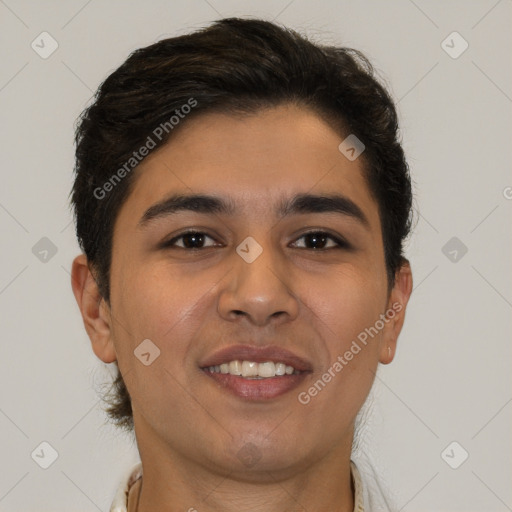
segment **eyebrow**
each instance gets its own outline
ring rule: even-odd
[[[138,223],[140,229],[145,228],[151,221],[161,218],[168,217],[182,211],[190,211],[203,214],[221,214],[231,216],[235,215],[236,211],[235,203],[231,198],[225,199],[210,195],[198,194],[192,195],[174,194],[154,204],[145,211]],[[285,198],[281,200],[276,209],[276,216],[282,218],[296,214],[323,213],[336,213],[355,219],[369,230],[370,223],[360,207],[348,197],[338,194],[317,195],[307,193],[296,195],[290,198]]]

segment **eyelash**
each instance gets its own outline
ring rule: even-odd
[[[331,249],[350,249],[351,247],[346,241],[325,231],[319,230],[312,230],[302,234],[299,238],[295,239],[298,240],[307,236],[315,235],[328,238],[338,244],[334,247],[331,247],[319,249],[304,247],[300,249],[308,249],[311,251],[319,252]],[[215,239],[203,231],[189,230],[178,235],[166,242],[162,243],[162,248],[170,248],[168,249],[177,248],[192,251],[197,251],[207,249],[214,246],[204,247],[197,247],[191,248],[176,246],[174,242],[188,235],[203,235],[213,240]]]

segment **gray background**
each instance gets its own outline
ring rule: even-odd
[[[315,1],[293,0],[253,1],[216,0],[123,2],[91,0],[52,2],[0,0],[1,39],[0,104],[2,118],[0,212],[2,243],[0,271],[0,303],[2,335],[0,385],[1,511],[53,510],[108,510],[120,476],[139,458],[133,441],[107,424],[96,389],[109,380],[109,369],[93,355],[70,285],[70,266],[78,250],[67,197],[72,183],[74,122],[101,81],[135,49],[162,38],[189,32],[221,17],[254,15],[286,24],[321,42],[352,46],[365,52],[380,71],[398,103],[405,147],[415,182],[418,222],[407,249],[416,282],[395,362],[381,369],[376,380],[373,409],[362,445],[397,496],[402,511],[512,511],[511,428],[512,424],[511,347],[512,270],[510,241],[512,210],[511,141],[512,79],[512,1]],[[46,440],[59,454],[49,469],[42,469],[30,455]],[[30,46],[32,42],[51,49],[45,30],[58,42],[58,49],[45,60]],[[470,456],[457,470],[448,466],[461,460],[463,448]],[[453,440],[459,443],[446,457],[440,455]],[[45,253],[47,237],[58,251]],[[455,58],[465,44],[455,31],[470,45],[466,51]]]

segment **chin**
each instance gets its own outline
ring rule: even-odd
[[[273,482],[277,480],[284,479],[308,466],[315,457],[304,452],[304,443],[297,443],[297,437],[289,436],[284,439],[275,438],[270,439],[264,436],[259,438],[252,432],[250,436],[233,442],[229,448],[229,457],[222,462],[229,460],[230,470],[234,472],[240,480],[264,482],[264,481]]]

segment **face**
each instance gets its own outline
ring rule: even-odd
[[[104,328],[88,327],[95,353],[106,362],[117,360],[132,400],[136,435],[141,452],[180,457],[208,469],[226,473],[233,471],[250,478],[267,471],[285,474],[350,451],[355,418],[370,389],[378,363],[391,362],[411,285],[408,267],[404,266],[389,294],[378,207],[363,176],[362,157],[350,162],[337,148],[343,139],[313,112],[286,105],[242,118],[219,114],[205,114],[184,124],[167,144],[148,156],[136,170],[134,188],[120,211],[114,229],[111,275],[111,310],[103,302],[96,321],[103,321]],[[233,375],[239,369],[234,360],[272,364],[245,365],[244,373],[286,374],[257,379]],[[176,201],[177,196],[209,196],[190,201]],[[294,368],[288,376],[286,366]]]

